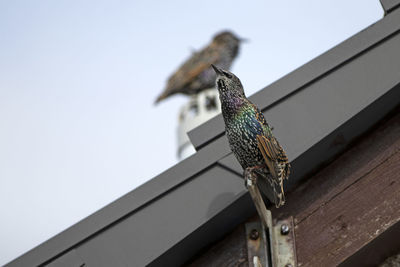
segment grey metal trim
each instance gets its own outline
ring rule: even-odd
[[[144,184],[113,202],[86,218],[35,248],[11,262],[17,264],[14,266],[29,266],[24,264],[34,263],[34,265],[39,265],[55,257],[79,243],[104,230],[111,225],[137,211],[166,194],[200,172],[204,172],[220,158],[229,152],[228,147],[224,144],[225,140],[221,140],[204,150],[193,155],[162,173]]]
[[[176,245],[148,265],[150,267],[179,266],[191,259],[194,255],[198,253],[200,249],[222,238],[227,233],[231,231],[239,224],[245,222],[247,218],[252,217],[255,213],[255,209],[248,192],[243,191],[234,202],[223,210]]]
[[[84,261],[80,258],[76,251],[76,250],[73,249],[66,253],[49,264],[47,267],[69,267],[73,266],[78,267],[83,267],[86,265]]]
[[[400,7],[400,0],[380,0],[382,6],[386,14],[390,12],[399,7]]]
[[[246,193],[242,179],[221,167],[214,165],[213,167],[197,175],[168,194],[164,195],[150,205],[138,211],[94,236],[90,240],[75,248],[89,266],[145,266],[158,258],[206,223]],[[122,263],[116,265],[117,260]],[[182,260],[180,255],[177,260]]]
[[[220,116],[193,131],[199,136],[192,138],[200,149],[197,153],[71,227],[11,262],[7,266],[42,266],[52,263],[55,267],[58,260],[82,261],[89,266],[140,266],[148,264],[158,266],[168,263],[181,264],[208,243],[220,237],[255,211],[244,188],[240,168],[232,156],[223,131],[223,126]],[[400,9],[396,9],[380,21],[254,95],[251,99],[260,106],[275,129],[275,133],[287,151],[293,167],[293,173],[287,187],[291,188],[305,175],[345,148],[351,140],[372,126],[400,102],[400,33]]]

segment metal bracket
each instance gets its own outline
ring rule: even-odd
[[[250,267],[252,266],[257,267],[266,266],[270,267],[271,266],[269,257],[270,253],[268,248],[267,235],[265,230],[261,223],[259,221],[255,222],[250,222],[245,224],[245,229],[247,241],[248,261]]]
[[[269,267],[282,266],[289,267],[293,267],[297,266],[296,260],[294,230],[293,220],[291,216],[290,218],[279,221],[272,227],[273,238],[270,238],[270,235],[260,221],[250,222],[245,224],[247,242],[249,266],[260,267],[264,266]]]
[[[274,253],[275,265],[273,266],[278,266],[293,267],[297,266],[297,261],[295,243],[294,224],[292,216],[286,219],[278,221],[273,227],[273,232],[275,243],[272,247],[275,248],[271,251]]]
[[[261,222],[246,223],[246,231],[248,252],[249,266],[259,267],[263,266],[270,267],[293,267],[297,266],[296,257],[294,228],[293,217],[292,217],[273,223],[271,212],[266,207],[256,184],[256,180],[251,177],[245,177],[246,181],[247,187],[255,205],[260,218]]]

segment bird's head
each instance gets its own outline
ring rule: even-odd
[[[216,78],[216,86],[221,96],[228,95],[226,96],[235,97],[241,97],[241,98],[245,97],[244,90],[242,85],[240,79],[230,72],[219,68],[212,64],[212,67],[216,73],[217,77]]]
[[[232,47],[238,47],[240,43],[245,42],[248,40],[237,36],[233,33],[230,31],[224,31],[219,33],[214,36],[213,41],[214,43],[220,45],[224,45]]]

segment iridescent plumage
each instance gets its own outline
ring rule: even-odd
[[[260,110],[246,98],[241,82],[235,75],[229,72],[218,68],[213,65],[214,70],[217,74],[217,78],[216,82],[219,92],[223,117],[225,122],[226,133],[231,149],[244,170],[251,170],[256,172],[267,179],[274,193],[274,202],[277,207],[282,206],[285,202],[283,186],[283,181],[288,178],[290,171],[290,165],[285,152],[273,135],[271,129]]]

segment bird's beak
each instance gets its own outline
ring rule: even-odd
[[[222,75],[223,74],[222,70],[215,66],[216,65],[211,64],[211,66],[214,70],[216,73],[217,74]]]
[[[250,42],[250,40],[246,38],[239,38],[239,41],[242,43],[246,43]]]

